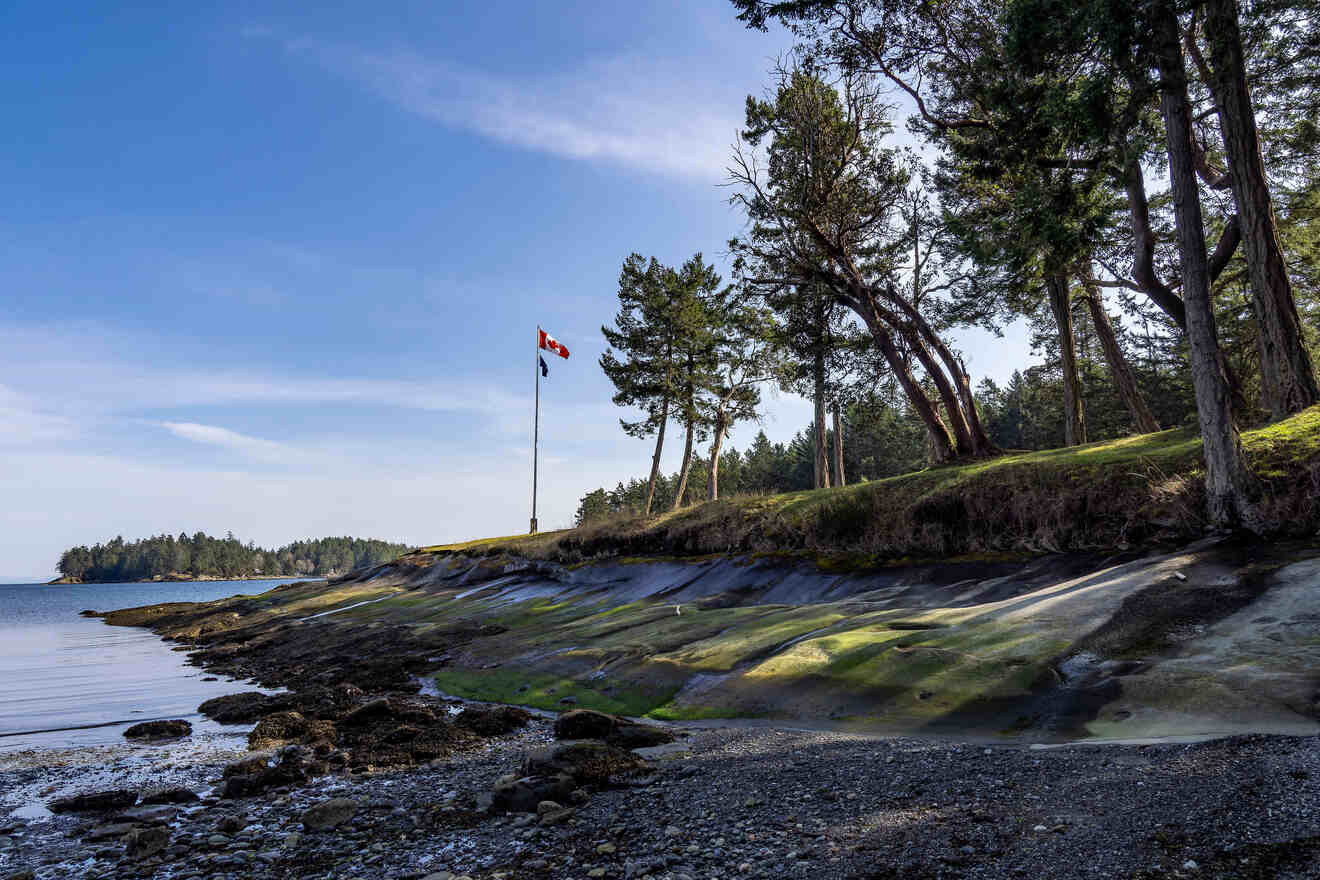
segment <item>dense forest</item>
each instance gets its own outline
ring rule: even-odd
[[[1242,454],[1240,429],[1277,421],[1320,403],[1320,173],[1320,57],[1315,0],[1128,2],[1121,0],[895,3],[876,0],[731,0],[748,28],[787,27],[796,48],[779,61],[763,94],[748,96],[727,182],[743,227],[726,245],[734,264],[727,284],[698,253],[676,268],[634,252],[622,262],[614,324],[601,328],[609,347],[599,363],[632,417],[620,420],[627,435],[655,440],[649,476],[586,494],[577,521],[674,508],[729,493],[824,489],[925,467],[1194,425],[1202,439],[1207,521],[1219,529],[1269,533],[1275,526],[1258,513],[1258,484]],[[1018,370],[1002,388],[973,374],[950,338],[959,327],[999,328],[1026,320],[1045,364]],[[758,420],[763,387],[805,396],[815,405],[812,422],[787,445],[772,445],[763,434],[741,452],[722,446],[737,423]],[[670,424],[681,430],[681,469],[668,477],[658,467]],[[925,148],[918,154],[894,137],[901,121]],[[912,115],[897,119],[896,96]]]
[[[191,537],[182,532],[176,537],[167,534],[129,542],[119,536],[101,545],[72,547],[62,554],[57,567],[63,577],[86,582],[128,582],[177,577],[213,577],[234,579],[255,576],[322,576],[340,574],[393,559],[411,549],[405,545],[372,539],[333,537],[295,542],[270,551],[239,540],[230,531],[223,540],[198,532]]]

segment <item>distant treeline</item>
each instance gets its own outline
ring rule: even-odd
[[[102,544],[74,547],[62,553],[57,568],[63,577],[91,582],[115,582],[142,581],[173,576],[239,578],[254,576],[292,576],[333,575],[388,561],[408,551],[407,545],[371,539],[336,537],[294,542],[274,550],[257,547],[251,542],[244,544],[230,532],[222,539],[198,532],[192,536],[181,532],[178,536],[162,535],[131,542],[119,537]]]

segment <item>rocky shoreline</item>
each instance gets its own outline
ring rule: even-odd
[[[684,731],[675,745],[647,752],[646,766],[602,779],[597,791],[571,793],[566,803],[529,812],[501,812],[491,804],[492,786],[555,743],[552,722],[534,716],[525,727],[414,768],[326,775],[245,797],[222,797],[226,764],[221,754],[175,764],[164,745],[148,806],[0,820],[0,877],[173,878],[387,878],[391,880],[470,878],[754,878],[1155,877],[1315,878],[1320,864],[1320,745],[1315,738],[1240,737],[1188,745],[1005,748],[763,728]],[[93,765],[53,753],[50,760],[0,761],[0,791],[49,790],[87,774]],[[97,770],[98,786],[144,789],[142,777],[112,765]]]

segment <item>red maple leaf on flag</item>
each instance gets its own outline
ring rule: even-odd
[[[570,357],[568,349],[544,331],[538,328],[538,347],[557,354],[561,357],[566,359]]]

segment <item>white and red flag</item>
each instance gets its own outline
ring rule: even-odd
[[[544,331],[538,328],[538,347],[554,353],[565,359],[569,358],[569,350],[564,346]]]

